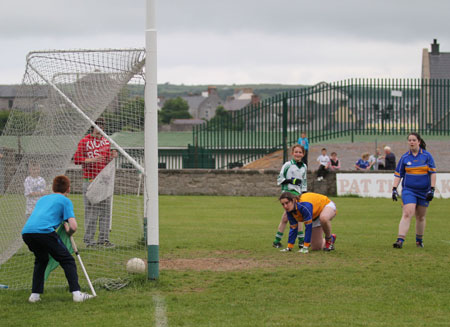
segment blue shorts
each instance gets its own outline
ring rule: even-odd
[[[402,192],[402,196],[401,194],[403,204],[408,204],[413,203],[420,206],[427,207],[429,206],[429,202],[425,200],[427,191],[419,191],[408,189],[403,189]]]

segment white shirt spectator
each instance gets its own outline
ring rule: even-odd
[[[317,159],[317,160],[320,164],[321,165],[326,166],[324,167],[328,167],[330,163],[330,159],[328,155],[320,155]]]
[[[24,194],[26,198],[26,215],[30,215],[35,207],[36,203],[42,195],[36,196],[31,196],[32,193],[39,192],[44,192],[46,187],[46,184],[45,179],[39,176],[35,177],[29,176],[25,179],[24,184]]]

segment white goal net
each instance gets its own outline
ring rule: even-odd
[[[126,276],[126,261],[133,257],[146,258],[146,245],[144,227],[143,189],[144,181],[142,176],[144,131],[144,73],[145,49],[113,49],[108,50],[39,51],[28,54],[26,69],[22,84],[19,88],[6,126],[0,138],[0,283],[12,289],[30,288],[34,261],[33,255],[22,241],[21,230],[39,197],[50,192],[53,178],[58,175],[67,175],[71,180],[71,192],[69,196],[73,203],[79,230],[73,235],[91,280],[106,278],[122,278]],[[62,270],[59,266],[48,277],[45,286],[63,286],[67,284]],[[103,158],[104,166],[86,164],[83,160],[99,155]],[[79,268],[80,285],[87,286],[86,281]],[[96,121],[103,132],[94,129],[91,124]],[[88,186],[90,190],[89,198],[84,194]]]

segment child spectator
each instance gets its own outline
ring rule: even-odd
[[[28,219],[32,212],[35,206],[37,201],[44,195],[46,195],[45,189],[46,185],[45,179],[40,176],[40,167],[38,163],[30,161],[28,165],[29,173],[30,175],[25,179],[24,184],[24,194],[26,198],[26,218]]]
[[[337,158],[337,154],[336,152],[332,152],[331,154],[330,161],[330,169],[333,171],[339,170],[341,167],[339,159]]]
[[[318,181],[322,181],[326,176],[328,173],[328,172],[330,165],[330,159],[328,155],[327,156],[327,152],[326,148],[322,148],[321,152],[323,153],[316,159],[320,163],[317,174],[318,176]]]
[[[307,137],[305,132],[303,132],[302,131],[301,136],[298,140],[298,144],[304,147],[304,155],[302,159],[302,161],[306,166],[308,163],[308,157],[309,145],[309,141]]]
[[[370,170],[371,166],[371,165],[368,160],[369,158],[369,154],[370,153],[366,152],[362,154],[360,159],[356,162],[355,166],[356,170],[361,170],[365,171]]]

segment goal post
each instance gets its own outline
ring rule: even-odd
[[[145,121],[145,171],[147,172],[145,180],[145,215],[147,223],[148,266],[148,279],[157,279],[159,276],[159,215],[158,192],[158,165],[157,100],[157,45],[155,5],[155,0],[147,0],[146,35],[146,73],[145,106],[146,110]]]

